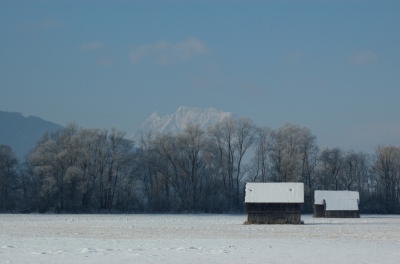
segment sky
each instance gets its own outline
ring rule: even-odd
[[[64,126],[72,122],[86,128],[116,128],[131,134],[156,110],[160,116],[174,113],[179,106],[213,108],[251,118],[258,125],[276,129],[287,123],[308,127],[317,138],[318,145],[372,153],[378,145],[400,145],[400,1],[373,0],[367,1],[350,0],[260,1],[205,1],[164,0],[156,1],[103,1],[71,0],[67,1],[1,0],[0,5],[0,110],[19,112],[26,116],[33,115]]]

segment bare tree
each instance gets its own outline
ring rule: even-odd
[[[318,176],[318,187],[324,190],[340,190],[341,188],[340,175],[342,170],[343,162],[343,153],[341,149],[337,148],[330,149],[325,147],[321,152],[319,156],[319,162],[317,170]]]
[[[178,135],[178,142],[181,148],[182,154],[178,163],[189,180],[189,186],[188,186],[190,197],[191,208],[196,211],[197,211],[201,194],[202,194],[205,182],[209,175],[209,171],[207,167],[207,163],[205,162],[204,157],[206,155],[208,143],[204,131],[199,128],[199,125],[187,124],[182,134]]]
[[[271,180],[284,182],[293,181],[304,181],[308,187],[312,185],[312,176],[315,165],[315,157],[318,150],[315,140],[315,136],[311,134],[310,130],[306,128],[291,124],[286,124],[278,130],[271,133],[272,141],[271,148],[269,152],[269,156],[271,163]]]
[[[316,136],[312,134],[310,129],[303,127],[299,128],[300,132],[299,147],[299,152],[301,171],[300,179],[304,183],[305,189],[305,210],[309,212],[313,212],[313,203],[316,180],[316,169],[318,160],[319,148],[316,142]]]
[[[271,129],[266,127],[261,128],[257,128],[257,132],[255,140],[255,153],[253,159],[252,157],[251,166],[248,179],[254,182],[268,182],[268,176],[270,168],[269,167],[269,152],[271,149],[272,140],[271,137]]]
[[[257,133],[256,127],[253,122],[250,118],[242,118],[237,119],[236,128],[236,133],[235,137],[236,141],[234,145],[237,152],[237,157],[235,167],[235,173],[236,171],[235,180],[235,187],[236,185],[235,196],[236,196],[235,203],[236,207],[239,207],[240,196],[242,193],[240,191],[240,185],[241,181],[245,174],[248,170],[248,166],[243,166],[243,159],[247,151],[253,146],[256,135],[256,131]]]
[[[139,151],[138,156],[139,161],[138,161],[140,170],[139,174],[140,180],[142,187],[143,193],[142,204],[151,212],[155,212],[166,211],[170,209],[169,202],[169,187],[168,183],[166,179],[158,170],[158,162],[160,161],[157,154],[155,150],[155,134],[154,136],[150,130],[147,134],[141,136]]]
[[[237,208],[239,204],[240,193],[240,182],[247,171],[244,168],[243,159],[248,149],[249,149],[253,146],[256,135],[256,128],[253,122],[248,118],[240,118],[236,119],[232,118],[226,118],[221,121],[208,128],[208,133],[215,147],[217,154],[217,161],[220,169],[219,173],[222,179],[224,190],[227,200],[231,203],[231,207]]]
[[[375,160],[373,166],[373,172],[377,175],[378,181],[378,188],[380,188],[383,201],[383,208],[385,213],[392,213],[396,212],[399,208],[400,188],[400,150],[398,147],[390,146],[386,147],[378,146],[375,152]]]
[[[112,208],[117,188],[119,185],[119,181],[125,177],[129,177],[130,170],[126,168],[130,165],[133,158],[132,152],[133,150],[133,141],[124,138],[125,133],[117,131],[114,127],[108,137],[106,148],[107,148],[108,164],[106,175],[105,183],[103,183],[105,187],[103,195],[104,201],[104,209],[110,210]]]
[[[364,186],[366,183],[366,179],[368,172],[369,168],[367,158],[365,154],[361,153],[357,153],[352,150],[347,152],[346,152],[343,158],[342,170],[340,176],[341,185],[341,189],[346,190],[357,190],[361,192],[365,188]]]
[[[15,197],[17,188],[18,180],[18,166],[19,162],[12,150],[9,146],[4,145],[0,144],[0,210],[6,212],[10,210],[15,209]]]
[[[177,210],[192,210],[197,211],[199,206],[199,202],[204,188],[205,180],[210,174],[206,163],[203,158],[208,151],[207,147],[208,143],[204,132],[200,129],[198,125],[187,124],[184,132],[176,135],[171,133],[164,135],[156,135],[154,141],[154,151],[157,155],[157,162],[154,164],[159,172],[167,181],[179,199],[180,206]]]
[[[233,183],[234,165],[234,158],[235,150],[233,141],[234,139],[235,127],[235,123],[233,118],[227,118],[222,121],[208,127],[208,132],[209,136],[213,143],[214,149],[216,154],[215,156],[216,168],[218,169],[217,173],[217,177],[221,178],[223,190],[225,195],[225,198],[232,207],[233,196],[234,196],[233,192],[234,188]]]

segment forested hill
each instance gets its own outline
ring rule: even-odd
[[[21,113],[0,111],[0,144],[9,145],[18,158],[22,159],[28,152],[32,147],[34,147],[38,139],[43,135],[45,131],[53,131],[58,130],[64,128],[57,124],[42,119],[38,117],[32,116],[24,117]]]

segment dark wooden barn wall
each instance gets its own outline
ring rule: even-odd
[[[325,212],[324,205],[320,205],[314,204],[314,212],[313,216],[316,217],[325,217]]]
[[[359,211],[325,211],[325,217],[330,218],[359,218]]]
[[[300,204],[270,203],[246,203],[247,213],[247,220],[249,224],[301,224],[301,217]]]
[[[360,218],[359,211],[325,211],[324,205],[318,205],[314,204],[314,212],[313,217],[317,217],[336,218]]]

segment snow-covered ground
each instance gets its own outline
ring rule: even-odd
[[[331,219],[313,218],[309,215],[302,215],[305,225],[243,225],[246,215],[86,215],[14,215],[2,214],[0,218],[0,263],[212,263],[400,263],[400,216],[364,215],[358,219]]]

